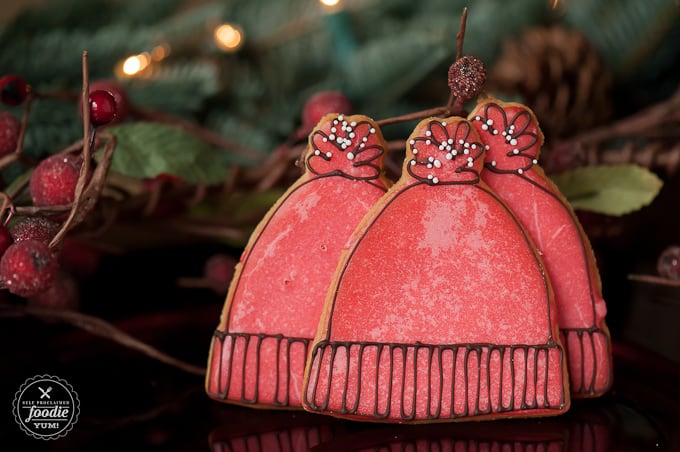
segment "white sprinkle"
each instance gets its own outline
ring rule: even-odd
[[[486,124],[490,126],[493,125],[493,120],[491,119],[487,119]]]
[[[427,136],[431,136],[432,134],[432,132],[428,130],[429,131],[426,131],[425,135]]]
[[[442,164],[440,160],[436,159],[433,163],[436,168],[441,168]]]
[[[366,147],[365,146],[364,142],[363,144],[362,142],[359,147],[362,148]]]
[[[471,152],[467,149],[464,149],[463,152],[463,154],[467,155]]]
[[[470,162],[474,161],[473,160],[473,158],[472,157],[468,157],[467,161],[468,160]]]
[[[344,115],[339,115],[338,118],[339,121],[343,121],[344,117]]]
[[[346,127],[346,131],[348,132],[352,132],[353,128],[351,127]]]
[[[455,141],[451,138],[450,137],[447,141],[448,144],[453,144],[454,142]]]
[[[341,146],[341,147],[343,150],[347,148],[349,146],[345,143],[344,142]]]
[[[488,130],[488,125],[484,124],[481,126],[482,130],[486,130],[484,131]]]
[[[356,136],[354,132],[351,132],[349,135],[349,137],[353,139]]]
[[[452,150],[452,146],[448,145],[447,144],[446,149],[447,151],[451,151]]]
[[[355,156],[354,155],[352,152],[348,152],[346,156],[348,160],[353,160]]]
[[[532,160],[533,165],[534,164],[538,164],[538,160],[537,159],[533,159],[535,160]]]
[[[338,124],[338,120],[334,120],[333,123],[334,124]]]
[[[329,137],[330,140],[335,140],[336,138],[337,137],[333,134],[332,133]]]
[[[322,141],[325,143],[326,142],[328,142],[328,138],[327,137],[323,137]]]
[[[449,153],[447,153],[445,157],[446,157],[447,160],[452,160],[453,156],[453,154]]]
[[[425,141],[426,145],[430,145],[431,143],[431,139],[430,141],[429,139]]]
[[[447,124],[444,120],[442,123],[441,121],[441,125],[445,127]]]
[[[514,146],[517,145],[517,141],[516,139],[512,139],[510,142],[510,144]]]
[[[501,134],[504,136],[506,136],[506,132],[504,130]]]
[[[435,161],[434,160],[434,157],[428,157],[428,161],[431,162]]]
[[[466,142],[465,141],[464,146],[465,148],[469,148],[470,146],[470,144]]]
[[[473,162],[471,161],[469,161],[467,165],[468,167],[472,167],[473,166]]]
[[[418,153],[418,150],[414,148],[413,147],[412,152],[414,155]]]
[[[497,135],[498,134],[498,130],[493,130],[493,135]]]
[[[362,138],[362,142],[364,142],[364,143],[368,141],[367,137],[363,137],[365,138]]]
[[[343,123],[343,125],[341,129],[343,131],[347,131],[347,128],[344,124],[346,123]]]
[[[492,162],[491,160],[491,164],[494,168],[495,167],[497,163],[496,162],[494,159]]]
[[[452,155],[455,155],[453,156],[457,155],[457,151],[455,150],[453,150],[452,153]]]
[[[516,155],[519,154],[519,149],[515,149],[511,152]]]
[[[439,179],[436,177],[433,177],[432,181],[435,185],[436,184],[439,182]]]
[[[439,145],[438,149],[442,151],[445,149],[445,145],[444,144],[440,144],[442,145]]]
[[[319,151],[318,149],[314,151],[314,154],[318,156],[319,154],[320,156],[320,149]]]
[[[473,150],[477,148],[476,144],[473,143],[471,146],[471,150],[472,148]]]
[[[353,127],[355,127],[357,123],[354,121],[353,121],[349,124]]]
[[[428,174],[427,178],[431,180],[433,179],[433,175],[432,174]]]
[[[375,128],[370,128],[369,132],[372,134],[376,133],[375,132]]]
[[[460,144],[464,144],[464,140],[463,139],[459,139],[458,143]]]
[[[327,152],[326,155],[326,157],[330,158],[332,157],[332,153],[331,152]]]
[[[415,140],[411,139],[413,140],[410,140],[409,144],[410,142],[410,145],[414,146],[413,145],[415,144]]]
[[[485,145],[485,150],[489,150],[490,148],[490,146],[489,145]]]
[[[509,135],[506,136],[506,141],[509,141],[513,138]]]
[[[428,169],[434,168],[432,167],[434,166],[430,163],[429,163],[426,165]]]
[[[477,120],[477,121],[481,120],[481,117],[477,115],[476,117],[475,115],[475,120]]]
[[[510,125],[510,130],[514,130],[515,129],[515,125]]]
[[[518,174],[522,174],[523,172],[523,168],[522,170],[521,168],[517,170]]]
[[[416,161],[415,160],[411,160],[410,163],[411,167],[412,166],[416,164]]]

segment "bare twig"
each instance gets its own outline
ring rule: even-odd
[[[133,337],[105,320],[78,312],[74,311],[24,306],[2,306],[0,310],[0,317],[24,317],[28,316],[46,320],[64,322],[97,336],[105,338],[131,349],[143,353],[149,357],[189,373],[201,376],[205,375],[205,369],[173,357]]]
[[[131,113],[138,118],[154,122],[174,125],[193,135],[203,141],[256,162],[263,162],[267,155],[256,149],[246,147],[211,130],[192,122],[166,113],[134,106],[131,109]]]

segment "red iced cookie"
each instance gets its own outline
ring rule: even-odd
[[[309,147],[305,157],[305,172],[284,194],[266,215],[253,233],[237,267],[226,299],[221,321],[213,337],[206,381],[206,389],[209,396],[219,401],[264,407],[299,408],[304,368],[310,342],[316,332],[326,293],[342,251],[350,235],[369,208],[385,193],[388,183],[382,176],[382,165],[385,143],[374,123],[368,117],[331,114],[324,117],[309,137]]]
[[[589,241],[569,203],[537,164],[543,137],[534,114],[526,107],[520,104],[488,100],[478,105],[469,118],[487,147],[485,169],[481,176],[498,194],[515,213],[532,237],[543,257],[555,295],[562,341],[567,352],[572,397],[592,397],[602,395],[612,386],[612,360],[610,335],[605,322],[606,306],[602,295],[599,275]]]
[[[419,123],[409,139],[402,177],[367,214],[349,241],[349,249],[344,253],[327,297],[317,336],[312,344],[305,377],[303,406],[310,411],[360,420],[388,422],[432,422],[557,415],[569,409],[565,362],[559,338],[553,297],[541,260],[524,230],[508,208],[480,178],[485,150],[475,129],[464,118],[430,118]]]

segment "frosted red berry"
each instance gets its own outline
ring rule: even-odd
[[[448,73],[448,83],[453,95],[465,101],[473,98],[481,92],[487,79],[486,71],[482,61],[472,56],[463,56],[453,63],[450,67]]]
[[[14,152],[16,149],[20,128],[20,122],[12,113],[3,111],[4,112],[0,112],[0,157]]]
[[[0,281],[11,293],[25,298],[33,296],[48,289],[54,282],[58,268],[56,257],[45,243],[35,240],[27,240],[11,244],[0,259]]]
[[[60,229],[61,224],[57,222],[41,216],[24,217],[9,226],[9,232],[14,242],[29,240],[36,240],[48,244]]]
[[[90,115],[91,123],[95,126],[99,126],[111,123],[116,117],[116,102],[114,97],[110,92],[102,90],[91,91],[89,96],[90,108]]]
[[[80,303],[80,292],[77,280],[71,275],[63,271],[59,271],[52,285],[44,291],[41,292],[28,298],[27,303],[30,306],[54,309],[74,310],[77,309]]]
[[[82,156],[75,154],[58,154],[49,157],[40,162],[32,174],[29,185],[29,189],[34,206],[47,206],[66,205],[72,203],[74,199],[75,190],[82,162]]]
[[[225,254],[216,254],[209,257],[204,264],[204,276],[210,284],[212,289],[218,293],[226,293],[232,278],[235,268],[236,262],[234,258]]]
[[[29,91],[29,87],[24,79],[18,75],[14,74],[4,76],[0,80],[0,101],[4,104],[10,106],[16,106],[22,104],[28,95]]]
[[[330,113],[347,114],[351,114],[355,111],[351,102],[342,92],[336,91],[323,91],[315,94],[308,99],[303,108],[302,117],[302,125],[310,130],[317,125],[324,116]]]
[[[4,225],[0,225],[0,257],[6,251],[9,246],[13,243],[13,239],[9,230]]]

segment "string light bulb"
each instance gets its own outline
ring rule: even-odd
[[[330,7],[335,7],[339,5],[340,4],[340,0],[319,0],[319,1],[323,6]]]
[[[226,52],[235,52],[242,47],[244,39],[244,32],[239,26],[229,23],[224,23],[217,27],[214,32],[214,38],[215,42],[220,49]]]
[[[122,72],[125,76],[129,77],[133,77],[139,74],[145,70],[149,65],[151,61],[150,55],[145,52],[144,53],[133,55],[125,59],[122,64]]]

